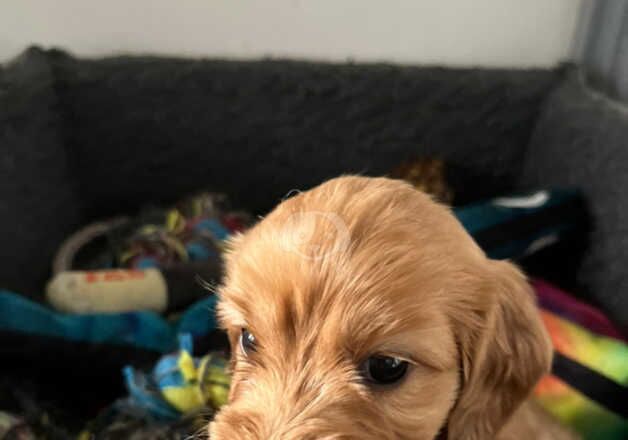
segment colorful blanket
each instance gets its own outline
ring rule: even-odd
[[[618,329],[600,312],[592,307],[580,302],[546,282],[533,280],[541,307],[541,316],[555,347],[555,356],[552,374],[543,378],[535,389],[535,397],[547,410],[564,423],[572,427],[586,439],[620,440],[628,438],[628,345]]]

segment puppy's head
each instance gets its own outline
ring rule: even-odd
[[[229,404],[223,408],[209,428],[212,440],[415,439],[431,440],[440,435],[455,439],[492,439],[550,364],[551,351],[525,279],[510,263],[488,260],[449,211],[400,181],[343,176],[285,201],[255,227],[233,241],[227,260],[226,278],[220,290],[219,318],[231,341],[233,378]]]

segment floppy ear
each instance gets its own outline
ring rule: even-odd
[[[466,310],[459,310],[457,322],[457,335],[461,353],[462,379],[458,400],[450,415],[448,425],[449,439],[476,440],[493,439],[519,405],[526,399],[541,376],[550,370],[552,347],[539,315],[532,291],[522,273],[514,266],[508,262],[488,260],[489,272],[482,286],[464,301]]]

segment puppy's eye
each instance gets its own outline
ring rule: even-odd
[[[408,362],[398,358],[385,356],[372,356],[365,361],[362,365],[362,371],[366,380],[372,383],[386,385],[396,383],[404,377],[408,368]]]
[[[242,329],[240,337],[240,346],[242,351],[245,355],[249,355],[252,352],[256,351],[257,346],[256,345],[257,342],[255,336],[246,329]]]

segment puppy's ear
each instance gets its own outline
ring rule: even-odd
[[[489,272],[483,286],[462,302],[466,310],[459,310],[457,316],[457,336],[461,354],[462,380],[457,403],[450,415],[448,424],[449,438],[465,440],[476,440],[493,439],[519,405],[526,399],[541,376],[550,370],[552,347],[539,315],[532,291],[522,273],[510,263],[488,260]]]

